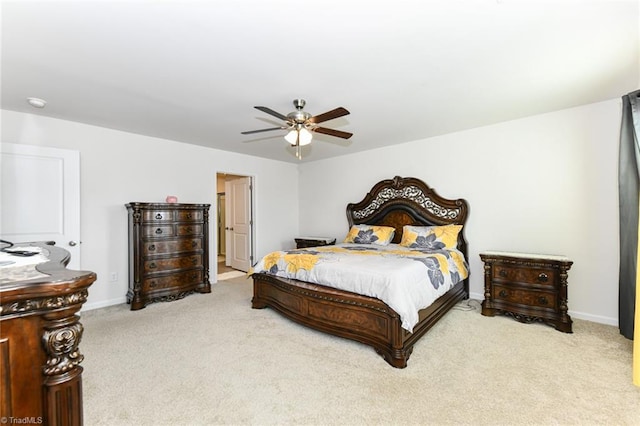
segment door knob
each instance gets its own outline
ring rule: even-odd
[[[73,247],[74,246],[78,245],[77,244],[77,242],[72,240],[68,242],[68,245]]]

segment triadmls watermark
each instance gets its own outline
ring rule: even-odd
[[[32,416],[19,417],[7,416],[2,416],[0,419],[0,424],[43,424],[43,417],[39,416],[38,417]]]

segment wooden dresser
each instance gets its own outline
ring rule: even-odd
[[[567,284],[568,272],[573,262],[563,256],[502,252],[487,252],[479,254],[484,263],[485,279],[485,285],[484,300],[482,304],[482,314],[486,316],[493,316],[497,313],[507,314],[519,321],[527,323],[535,321],[540,321],[555,327],[558,331],[572,333],[572,320],[568,314],[567,295]]]
[[[43,243],[25,244],[13,246],[30,250],[40,250],[39,254],[21,260],[33,259],[38,264],[11,265],[1,267],[0,283],[0,424],[31,424],[79,426],[83,424],[83,409],[81,376],[83,369],[80,364],[84,358],[78,347],[84,330],[77,313],[88,298],[88,288],[96,279],[95,273],[87,271],[75,271],[66,269],[70,256],[66,250]],[[7,260],[2,252],[3,262]]]
[[[129,256],[129,288],[127,294],[127,303],[131,303],[131,310],[138,310],[153,302],[177,300],[193,292],[210,293],[208,241],[209,204],[184,204],[132,202],[126,205],[128,212]]]

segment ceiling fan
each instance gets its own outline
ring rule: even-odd
[[[312,132],[320,133],[345,139],[349,139],[353,134],[348,132],[341,131],[318,126],[317,124],[350,114],[350,112],[343,107],[339,107],[325,113],[313,116],[309,113],[303,110],[306,103],[304,99],[296,99],[292,102],[297,111],[284,115],[264,106],[255,106],[255,108],[266,113],[285,121],[284,126],[241,132],[241,134],[250,134],[283,129],[289,130],[285,138],[292,146],[296,147],[296,157],[301,159],[300,147],[309,144],[312,139]]]

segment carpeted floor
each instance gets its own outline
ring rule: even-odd
[[[271,309],[251,310],[252,281],[242,277],[216,283],[210,295],[194,294],[176,302],[152,304],[140,311],[130,311],[127,304],[82,313],[85,332],[79,349],[85,355],[83,379],[85,425],[206,425],[210,424],[301,425],[436,425],[455,424],[478,425],[640,425],[640,388],[631,385],[631,342],[620,336],[616,328],[574,319],[574,334],[564,334],[542,324],[522,324],[506,317],[484,317],[474,308],[478,304],[463,305],[447,314],[415,347],[406,369],[393,369],[369,347],[304,328],[286,319]]]

